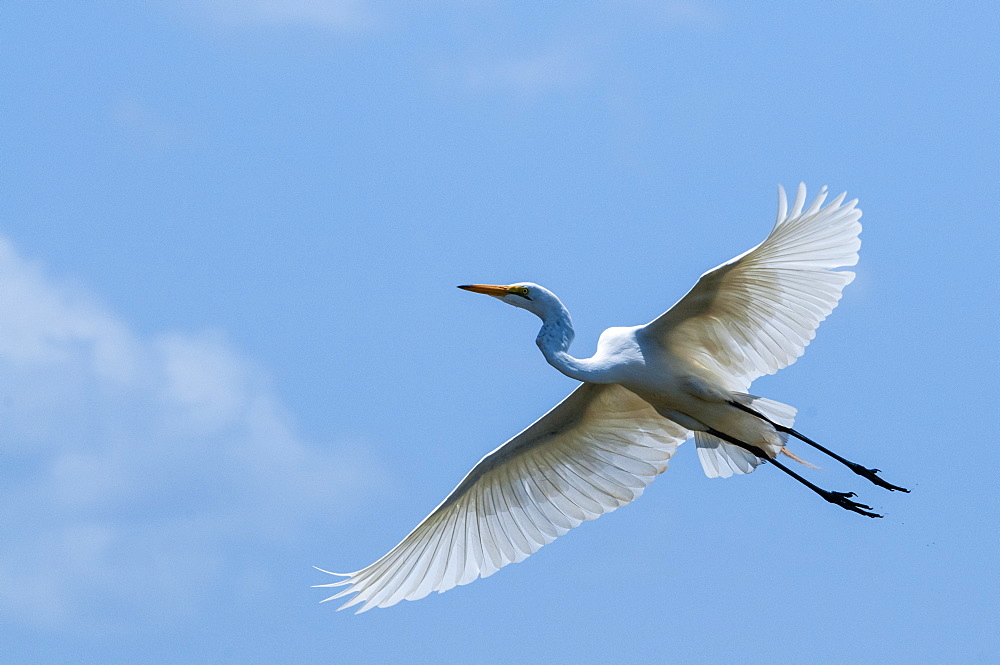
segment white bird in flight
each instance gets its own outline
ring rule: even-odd
[[[792,429],[796,408],[746,393],[753,379],[791,365],[803,352],[821,321],[834,309],[855,273],[833,269],[857,264],[861,211],[843,193],[825,206],[826,187],[805,210],[806,188],[800,184],[790,211],[780,185],[777,222],[763,243],[702,275],[696,285],[668,311],[646,325],[608,328],[601,334],[594,357],[578,360],[567,353],[575,334],[568,311],[552,292],[529,281],[508,285],[466,285],[458,288],[491,296],[537,315],[543,322],[535,342],[550,365],[582,383],[558,405],[518,435],[484,457],[431,514],[385,556],[366,567],[322,587],[347,586],[327,601],[356,592],[340,609],[360,604],[359,612],[419,598],[488,576],[510,563],[519,562],[567,531],[635,500],[666,466],[679,445],[693,435],[704,472],[711,478],[751,473],[760,463],[770,463],[828,501],[862,515],[881,518],[868,506],[851,500],[856,494],[823,490],[780,462],[779,455],[802,462],[785,447],[789,435],[814,447],[881,487],[908,492],[879,478],[877,471],[841,457]]]

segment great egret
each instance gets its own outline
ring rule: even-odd
[[[328,600],[357,593],[339,609],[361,604],[358,612],[420,598],[489,576],[507,564],[519,562],[570,529],[633,501],[666,466],[679,444],[693,435],[704,471],[710,478],[749,473],[767,461],[832,503],[864,516],[882,517],[851,498],[856,494],[823,490],[777,460],[779,453],[801,462],[784,447],[790,435],[822,451],[874,483],[890,490],[909,491],[884,481],[877,473],[827,450],[792,428],[796,408],[746,393],[753,379],[788,366],[801,355],[820,322],[833,310],[854,273],[833,269],[857,264],[861,211],[843,193],[824,207],[826,187],[805,211],[806,189],[801,183],[790,211],[780,185],[777,222],[763,243],[702,275],[697,284],[667,312],[645,326],[609,328],[601,334],[594,357],[578,360],[567,353],[574,336],[569,312],[552,292],[534,283],[460,286],[467,291],[489,295],[539,316],[543,323],[535,342],[548,362],[564,374],[582,382],[568,397],[532,425],[482,459],[432,513],[386,555],[370,565],[322,587],[347,586]]]

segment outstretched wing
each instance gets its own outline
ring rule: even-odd
[[[703,274],[696,285],[668,311],[643,328],[641,333],[654,337],[671,355],[706,369],[727,389],[744,393],[755,378],[776,372],[794,362],[815,335],[815,329],[838,304],[844,287],[854,279],[854,272],[833,269],[857,264],[861,211],[855,207],[857,199],[844,204],[844,193],[824,207],[826,187],[805,211],[806,188],[800,184],[790,212],[784,190],[779,186],[779,210],[774,228],[762,244]]]
[[[324,587],[347,586],[327,600],[358,593],[339,609],[361,604],[359,613],[375,607],[388,607],[402,600],[416,600],[434,591],[441,592],[492,574],[505,565],[518,562],[586,520],[592,520],[636,499],[665,467],[679,444],[690,437],[690,432],[657,414],[645,401],[618,385],[583,384],[533,425],[482,459],[445,500],[400,543],[376,562]]]

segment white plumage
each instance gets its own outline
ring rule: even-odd
[[[842,194],[824,207],[826,189],[805,209],[806,189],[800,185],[790,211],[780,186],[777,222],[764,243],[702,275],[695,287],[665,313],[647,325],[605,330],[591,359],[577,359],[567,354],[574,335],[569,314],[555,295],[537,284],[473,285],[460,288],[490,295],[540,316],[543,323],[536,342],[551,365],[584,383],[538,421],[482,459],[429,516],[382,558],[370,565],[322,587],[346,587],[328,600],[356,593],[342,608],[360,605],[359,612],[419,598],[491,575],[505,565],[518,562],[572,528],[633,501],[663,471],[680,443],[694,435],[703,469],[710,478],[748,473],[767,460],[829,501],[857,513],[877,517],[868,506],[849,500],[854,495],[820,490],[775,459],[785,448],[789,433],[831,455],[882,487],[898,490],[867,469],[838,456],[791,429],[795,408],[745,393],[753,380],[792,364],[814,336],[816,327],[836,306],[853,273],[834,269],[857,264],[861,211]]]
[[[687,430],[659,416],[648,404],[620,386],[585,383],[536,423],[482,459],[450,495],[398,545],[377,562],[329,586],[349,585],[333,598],[359,591],[343,608],[362,603],[360,611],[424,597],[433,590],[441,592],[491,574],[508,564],[518,562],[584,521],[594,519],[634,500],[657,475],[667,468],[667,462],[679,444],[691,435]]]
[[[844,287],[854,279],[854,272],[832,270],[857,264],[858,257],[861,211],[856,208],[856,199],[844,204],[845,193],[840,195],[825,208],[820,208],[826,197],[825,187],[805,212],[805,187],[801,183],[790,213],[783,188],[779,188],[778,221],[765,241],[747,252],[705,273],[693,289],[668,311],[646,326],[651,333],[662,337],[672,353],[693,360],[709,370],[719,384],[736,391],[746,391],[753,380],[764,374],[772,374],[794,362],[804,351],[820,322],[836,307]]]

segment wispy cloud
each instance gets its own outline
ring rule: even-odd
[[[628,49],[637,30],[642,33],[710,29],[722,23],[727,17],[714,0],[585,0],[541,12],[536,22],[529,12],[520,18],[510,4],[491,0],[434,0],[430,2],[379,3],[368,0],[164,0],[171,8],[180,8],[204,27],[227,30],[270,30],[299,26],[336,35],[384,39],[390,32],[394,43],[407,45],[408,54],[414,45],[432,44],[431,75],[446,85],[484,94],[507,94],[529,98],[583,88],[608,75],[615,50]],[[427,41],[423,34],[435,34],[435,40]],[[429,24],[436,30],[425,31]]]
[[[637,33],[668,33],[679,30],[697,30],[715,27],[725,20],[725,16],[707,0],[590,0],[567,6],[545,31],[526,37],[521,33],[522,26],[509,24],[509,16],[495,34],[516,34],[518,39],[497,39],[490,35],[485,44],[475,43],[466,48],[460,58],[459,78],[468,89],[485,93],[504,92],[533,96],[588,87],[599,81],[607,82],[616,60],[615,51],[629,50]],[[497,9],[503,4],[484,3]],[[453,75],[456,68],[445,69]],[[492,55],[483,55],[487,50],[492,50]]]
[[[183,143],[188,138],[182,129],[166,121],[147,105],[133,97],[122,97],[115,104],[112,110],[112,119],[121,137],[130,148],[144,152],[157,152],[173,148]]]
[[[369,2],[362,0],[183,0],[177,4],[190,14],[201,18],[222,27],[238,28],[261,27],[303,26],[336,31],[353,31],[369,27],[376,22],[376,13]]]
[[[567,47],[553,47],[532,55],[501,58],[465,65],[464,80],[470,89],[480,91],[513,92],[527,94],[536,94],[553,91],[570,89],[585,82],[590,74],[590,65],[578,49]]]
[[[50,278],[41,266],[21,258],[8,240],[0,238],[0,417],[5,435],[0,457],[5,472],[0,527],[5,535],[0,554],[0,614],[36,623],[71,622],[85,626],[122,613],[142,615],[150,597],[158,598],[150,612],[195,605],[208,593],[235,585],[242,565],[231,554],[278,542],[294,545],[310,526],[329,525],[329,516],[345,509],[347,500],[372,489],[365,480],[379,475],[363,450],[345,445],[327,449],[302,440],[262,371],[232,348],[222,333],[139,335],[83,291]]]
[[[726,16],[724,11],[713,0],[631,0],[630,4],[634,7],[639,18],[646,21],[656,21],[667,24],[708,27],[717,25],[725,20]]]
[[[401,25],[412,21],[415,17],[436,15],[439,20],[447,20],[449,14],[464,13],[488,14],[493,11],[507,12],[510,4],[493,0],[443,0],[387,3],[370,0],[164,0],[170,5],[181,9],[189,14],[221,25],[235,27],[278,27],[290,25],[306,26],[337,31],[349,31],[381,25],[387,22]],[[566,5],[566,15],[597,13],[612,23],[622,18],[647,24],[651,21],[674,24],[707,25],[722,20],[723,14],[714,0],[585,0]]]

